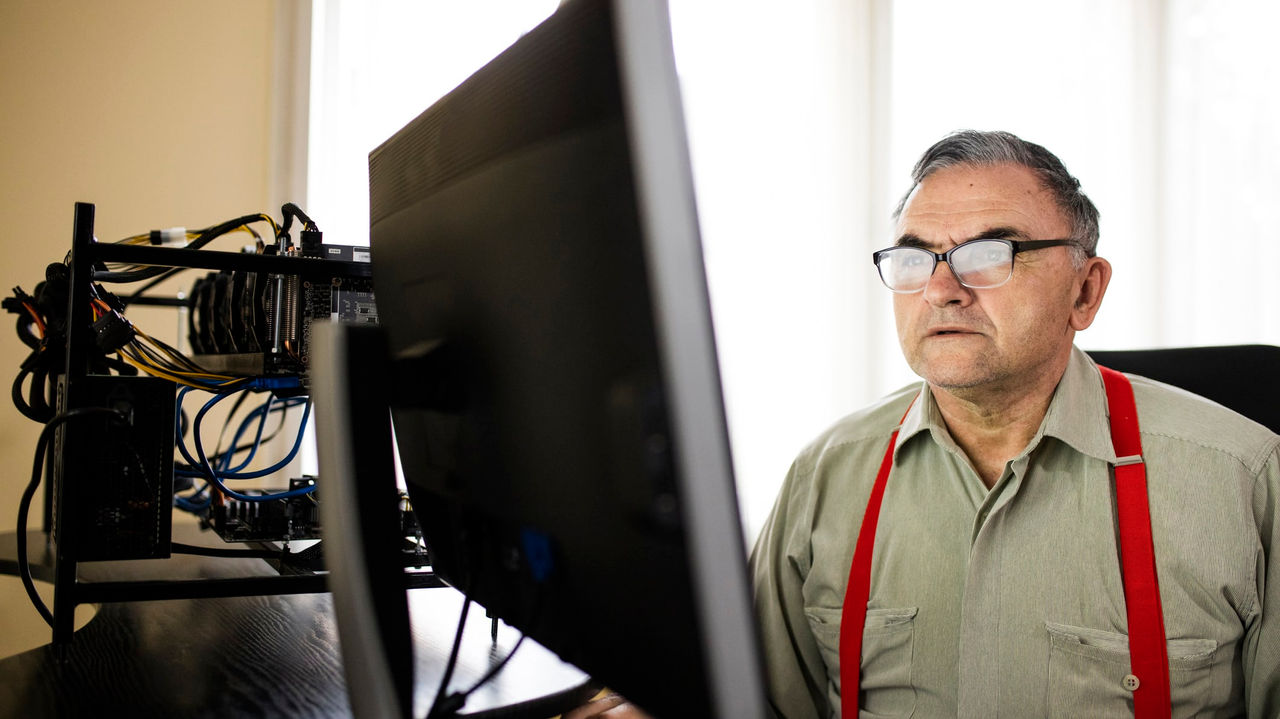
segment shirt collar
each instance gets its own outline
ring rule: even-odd
[[[1106,397],[1099,371],[1087,354],[1073,346],[1066,370],[1056,389],[1041,427],[1028,446],[1033,448],[1046,436],[1053,437],[1069,445],[1083,454],[1111,463],[1116,460],[1110,436]],[[899,449],[917,435],[927,431],[938,445],[956,452],[961,452],[947,430],[939,408],[927,384],[922,382],[920,392],[902,422],[898,443]]]
[[[1057,438],[1082,453],[1112,463],[1117,460],[1111,441],[1107,400],[1100,373],[1092,359],[1084,352],[1073,346],[1068,366],[1052,400],[1042,427],[1043,434]]]

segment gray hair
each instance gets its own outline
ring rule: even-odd
[[[1054,198],[1057,205],[1072,225],[1071,239],[1079,243],[1081,251],[1075,252],[1078,267],[1082,265],[1085,257],[1095,257],[1099,233],[1099,213],[1092,201],[1081,190],[1079,181],[1069,173],[1059,158],[1042,146],[1022,139],[1008,132],[961,130],[948,135],[928,149],[912,169],[913,184],[894,210],[893,219],[898,221],[909,198],[922,181],[939,170],[956,166],[991,166],[1005,164],[1019,165],[1032,171]]]

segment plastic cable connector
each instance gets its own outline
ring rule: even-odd
[[[185,227],[174,227],[166,229],[150,231],[150,242],[154,245],[158,245],[176,247],[184,247],[188,244],[187,237],[187,232]]]
[[[115,352],[134,339],[135,332],[130,322],[118,312],[113,310],[104,315],[92,324],[97,346],[105,353]]]
[[[248,386],[252,389],[286,389],[301,387],[301,381],[299,377],[295,376],[282,376],[280,377],[259,377],[252,380]]]

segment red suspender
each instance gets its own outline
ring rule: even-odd
[[[1154,557],[1145,474],[1135,402],[1129,381],[1123,374],[1100,366],[1106,392],[1113,446],[1116,455],[1115,478],[1122,567],[1127,614],[1132,674],[1124,680],[1133,693],[1135,718],[1142,719],[1171,716],[1170,687],[1165,634]],[[899,429],[894,430],[873,487],[855,548],[843,609],[839,647],[842,715],[847,719],[857,719],[862,641],[869,595],[872,552],[884,490],[891,469]]]
[[[879,513],[885,487],[892,468],[895,447],[900,427],[915,400],[913,399],[897,428],[893,431],[870,496],[855,548],[845,599],[843,603],[839,644],[842,717],[858,719],[859,680],[862,643],[870,585],[872,555]]]
[[[1114,469],[1118,521],[1131,662],[1131,676],[1126,678],[1126,687],[1133,686],[1134,712],[1138,719],[1171,716],[1170,684],[1166,641],[1153,547],[1145,470],[1134,397],[1130,382],[1122,373],[1099,366],[1106,387],[1113,447],[1118,458]]]

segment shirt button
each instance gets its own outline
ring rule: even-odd
[[[1140,685],[1140,680],[1134,674],[1127,674],[1122,681],[1122,684],[1125,689],[1132,692],[1138,689]]]

